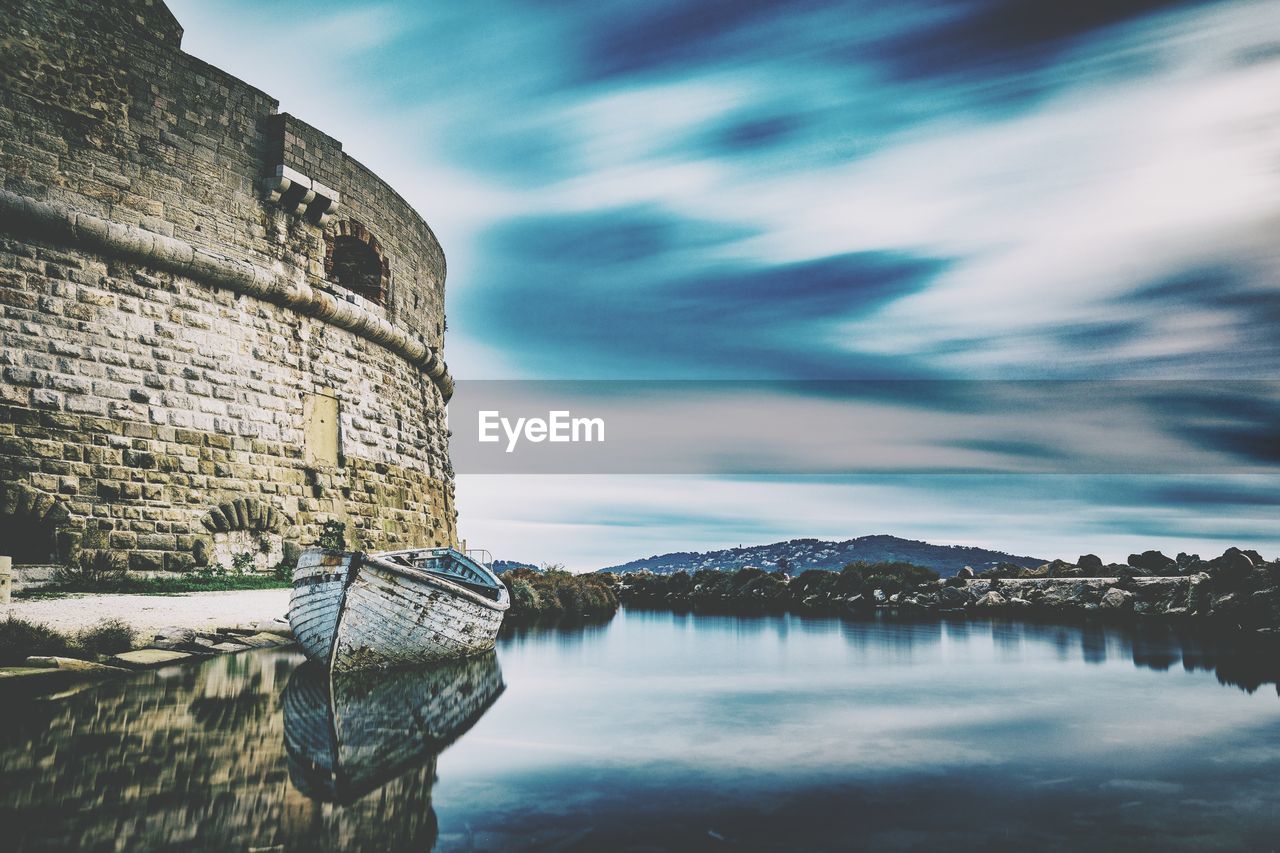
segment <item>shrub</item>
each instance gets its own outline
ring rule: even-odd
[[[127,561],[124,554],[106,549],[86,549],[81,551],[74,562],[59,569],[55,577],[55,583],[69,588],[108,589],[123,582],[127,576]]]
[[[292,581],[294,565],[287,560],[282,560],[274,566],[272,570],[271,575],[275,580],[287,583]]]
[[[539,597],[531,584],[524,580],[515,580],[510,583],[511,603],[511,613],[518,617],[537,613],[540,608]]]
[[[824,570],[811,569],[803,572],[791,581],[790,588],[795,596],[801,598],[805,596],[830,592],[838,589],[840,576],[833,572]]]
[[[46,625],[33,623],[11,616],[0,622],[0,665],[10,666],[23,664],[28,656],[34,655],[47,656],[65,656],[73,650],[67,637]]]
[[[548,565],[541,571],[522,568],[504,572],[501,578],[511,592],[512,606],[508,615],[513,622],[560,617],[578,619],[587,616],[611,615],[618,608],[618,601],[611,585],[594,575],[574,575],[558,565]]]
[[[583,591],[579,585],[571,582],[561,582],[556,585],[556,592],[562,610],[568,615],[581,615],[585,612]]]
[[[682,570],[672,574],[667,578],[666,585],[668,592],[678,595],[686,594],[693,588],[693,581],[690,575],[686,572]]]
[[[136,638],[134,630],[126,623],[118,619],[106,619],[96,625],[81,631],[75,635],[74,644],[83,652],[92,657],[117,654],[132,649]]]
[[[321,534],[317,542],[318,546],[329,550],[346,551],[345,524],[336,520],[329,520],[324,523]]]
[[[844,584],[851,588],[856,583],[860,588],[856,591],[869,593],[876,589],[881,589],[889,595],[937,581],[939,577],[937,573],[926,567],[904,562],[869,563],[858,561],[846,565],[841,573]]]
[[[247,574],[256,571],[255,555],[251,552],[246,551],[232,555],[232,571],[237,574]]]

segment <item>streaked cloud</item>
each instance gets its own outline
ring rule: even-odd
[[[392,182],[433,224],[450,257],[448,359],[459,378],[687,378],[1048,377],[1267,378],[1280,368],[1280,256],[1275,235],[1280,215],[1280,19],[1266,2],[956,2],[568,2],[549,7],[508,0],[426,6],[401,0],[358,7],[337,3],[172,0],[190,50],[278,96],[285,108],[343,140],[346,149]],[[556,537],[578,567],[633,556],[668,532],[672,549],[744,538],[889,532],[1027,551],[1107,550],[1253,536],[1242,544],[1275,542],[1254,520],[1269,492],[1187,479],[1160,491],[1131,482],[1093,491],[1030,478],[1000,485],[1021,502],[961,480],[875,481],[873,492],[816,488],[797,501],[777,482],[745,490],[759,504],[726,520],[694,503],[745,493],[740,482],[691,492],[676,484],[665,521],[649,505],[663,489],[592,481],[619,524],[585,523],[591,510],[559,488],[535,510],[463,484],[463,525],[511,546],[514,559],[538,558]],[[1177,437],[1180,443],[1275,464],[1265,399]],[[955,437],[949,448],[1011,456],[1053,453],[1061,435]],[[329,62],[280,63],[275,34],[297,27]],[[504,488],[528,493],[539,485],[510,481]],[[1235,494],[1231,512],[1211,496]],[[1008,510],[967,511],[976,502]],[[514,547],[525,534],[533,554]]]

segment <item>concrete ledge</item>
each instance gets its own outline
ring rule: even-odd
[[[132,669],[140,669],[151,668],[193,659],[194,655],[184,652],[147,648],[114,655],[112,660],[124,667]]]
[[[27,666],[90,673],[97,673],[106,674],[127,672],[125,669],[80,659],[57,656],[31,656],[26,659]]]
[[[161,269],[213,286],[222,287],[280,305],[352,332],[399,355],[431,378],[447,403],[455,387],[446,365],[435,351],[385,319],[327,293],[312,288],[300,274],[295,280],[249,261],[236,259],[169,237],[126,224],[111,222],[60,203],[40,201],[0,188],[0,229],[80,246]]]

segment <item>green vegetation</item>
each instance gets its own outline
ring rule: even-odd
[[[13,593],[15,598],[47,598],[72,593],[104,593],[158,595],[214,591],[254,590],[288,587],[291,583],[293,564],[283,560],[268,573],[256,572],[255,554],[248,551],[233,555],[231,570],[217,563],[182,574],[140,575],[128,573],[124,554],[106,549],[84,549],[73,563],[60,569],[50,584]],[[341,525],[338,525],[337,536],[341,538]],[[326,533],[334,532],[326,525]]]
[[[937,582],[938,574],[925,567],[903,562],[866,563],[852,562],[839,571],[809,570],[792,579],[780,571],[769,572],[750,567],[733,572],[702,570],[691,575],[684,571],[666,575],[631,573],[620,577],[619,588],[622,601],[629,605],[709,612],[756,614],[795,611],[816,611],[873,606],[877,589],[885,596]]]
[[[127,562],[123,553],[102,549],[83,549],[71,564],[60,569],[55,577],[55,583],[60,586],[92,588],[102,585],[109,585],[123,581],[127,576]]]
[[[608,579],[599,575],[576,575],[563,570],[563,565],[546,566],[540,571],[524,568],[507,571],[500,576],[510,591],[512,604],[506,618],[512,622],[528,622],[547,619],[577,620],[612,616],[618,608],[619,601]]]
[[[129,650],[135,646],[136,634],[130,625],[118,619],[107,619],[76,634],[73,639],[73,646],[90,657],[114,655]]]
[[[335,520],[329,520],[324,523],[321,534],[316,544],[320,547],[330,550],[341,551],[346,551],[345,524]]]
[[[33,623],[10,616],[7,620],[0,621],[0,665],[7,666],[21,665],[29,655],[54,656],[65,656],[71,653],[70,639],[59,632],[42,624]]]
[[[68,635],[42,624],[32,623],[12,616],[0,622],[0,666],[22,665],[28,656],[62,656],[92,659],[132,649],[136,638],[133,629],[119,620],[109,619],[76,633]]]
[[[13,594],[15,598],[49,598],[71,593],[103,593],[161,595],[197,592],[287,588],[290,584],[288,573],[291,567],[286,567],[284,575],[278,566],[272,573],[236,574],[213,571],[195,571],[180,575],[154,576],[127,575],[109,580],[91,581],[60,579],[51,584],[34,589],[18,591]]]

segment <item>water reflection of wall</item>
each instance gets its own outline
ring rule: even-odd
[[[0,819],[7,849],[244,849],[278,847],[295,850],[431,848],[436,834],[436,819],[431,803],[436,753],[423,753],[396,767],[396,775],[344,804],[309,798],[289,780],[281,692],[288,675],[300,662],[300,656],[283,651],[218,657],[198,667],[181,667],[109,683],[57,701],[10,703],[0,709]]]

